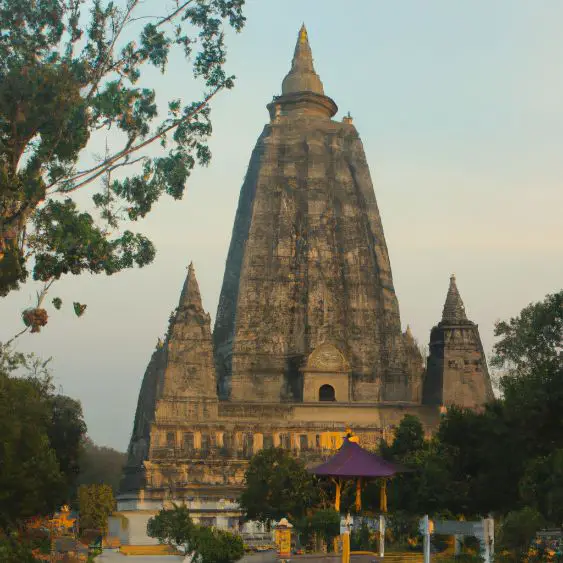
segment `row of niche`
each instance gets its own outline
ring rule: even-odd
[[[169,430],[159,433],[160,442],[158,448],[173,449],[188,452],[209,452],[215,450],[233,451],[240,452],[245,456],[249,456],[261,450],[276,447],[291,450],[336,450],[341,447],[344,435],[343,431],[328,431],[320,433],[286,432],[282,431],[270,433],[236,432],[212,432]],[[360,434],[360,441],[368,446],[377,444],[380,439],[384,437],[384,430]]]

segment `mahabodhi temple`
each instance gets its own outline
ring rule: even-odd
[[[314,67],[306,29],[300,28],[291,68],[282,83],[282,92],[268,104],[269,119],[254,148],[239,199],[214,328],[202,304],[194,267],[190,265],[177,308],[170,321],[166,337],[153,352],[142,383],[118,506],[128,528],[124,542],[145,543],[146,520],[169,502],[186,502],[196,522],[238,530],[241,515],[237,502],[249,458],[260,449],[277,445],[318,463],[340,446],[346,427],[352,427],[362,446],[369,448],[393,435],[393,429],[408,412],[419,417],[430,434],[444,409],[453,404],[478,409],[493,393],[477,326],[469,319],[452,275],[441,319],[431,331],[428,358],[424,359],[408,327],[403,333],[385,237],[363,145],[350,116],[336,122],[337,104],[327,95]]]

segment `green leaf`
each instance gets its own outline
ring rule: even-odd
[[[81,317],[84,313],[88,305],[84,304],[80,304],[79,302],[74,302],[73,305],[74,311],[77,317]]]

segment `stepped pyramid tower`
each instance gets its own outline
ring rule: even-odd
[[[268,107],[272,121],[266,126],[255,147],[240,196],[214,330],[221,397],[234,400],[277,401],[312,400],[312,396],[303,396],[304,389],[311,390],[309,379],[323,380],[303,368],[312,351],[319,350],[317,361],[338,364],[340,355],[346,360],[346,368],[338,367],[340,382],[338,392],[339,400],[373,403],[389,400],[411,401],[413,381],[422,374],[408,372],[406,353],[386,242],[362,143],[350,117],[341,122],[331,120],[337,110],[335,102],[324,94],[323,84],[315,71],[305,26],[301,27],[291,69],[282,82],[282,93]],[[348,376],[343,383],[342,371]]]
[[[485,402],[493,398],[493,390],[477,325],[468,319],[463,302],[457,287],[455,275],[452,275],[442,315],[442,320],[431,331],[426,376],[424,380],[423,399],[426,404],[434,404],[446,407],[453,405],[478,409]]]
[[[128,520],[127,532],[119,531],[123,543],[148,542],[144,534],[147,519],[169,501],[186,502],[194,520],[236,530],[241,514],[237,504],[248,459],[260,449],[274,446],[288,449],[316,464],[341,445],[345,430],[350,424],[364,446],[375,448],[381,439],[388,439],[405,414],[418,415],[429,433],[437,425],[442,407],[456,402],[478,406],[489,397],[488,377],[476,325],[467,321],[454,281],[449,291],[442,322],[432,331],[429,371],[425,377],[424,361],[409,327],[403,333],[384,232],[362,143],[350,115],[336,122],[337,105],[325,92],[315,68],[305,26],[299,32],[291,68],[282,83],[282,92],[267,105],[270,119],[256,143],[240,194],[214,328],[211,336],[209,316],[203,309],[194,269],[191,264],[177,310],[172,316],[166,338],[157,346],[144,376],[118,506],[122,517]],[[454,359],[483,362],[470,373],[448,367]],[[439,338],[452,336],[457,344],[439,344]]]

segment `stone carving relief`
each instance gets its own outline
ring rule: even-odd
[[[317,347],[311,354],[307,362],[307,368],[321,371],[338,372],[344,372],[349,370],[349,366],[344,356],[334,345],[325,343]]]

